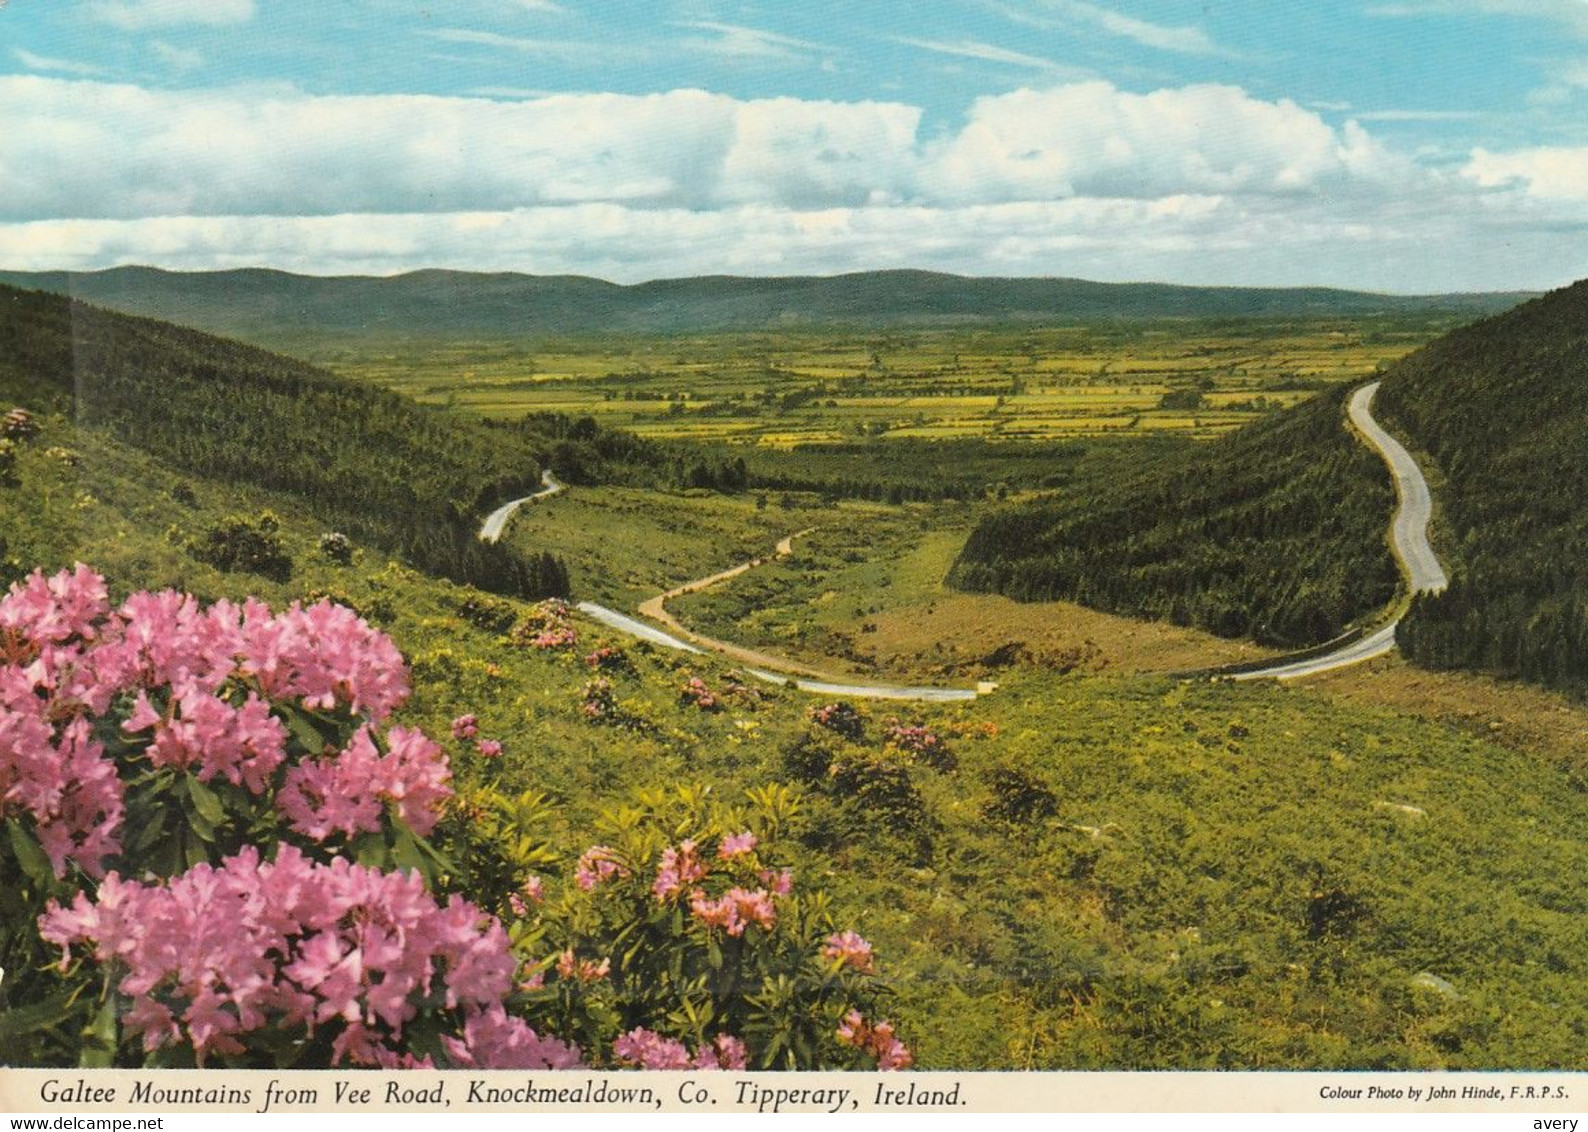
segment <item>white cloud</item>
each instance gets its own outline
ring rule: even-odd
[[[473,29],[443,28],[427,33],[433,38],[447,42],[499,48],[531,55],[563,59],[582,65],[598,58],[607,62],[646,60],[655,56],[656,48],[641,44],[618,44],[589,41],[512,36]]]
[[[66,74],[91,77],[103,74],[103,68],[81,62],[38,55],[22,48],[12,48],[12,54],[22,65],[33,71],[50,71]]]
[[[0,136],[0,263],[10,267],[85,267],[137,261],[187,268],[259,263],[314,272],[390,272],[428,265],[591,273],[624,280],[720,271],[782,274],[910,265],[985,274],[1064,274],[1206,282],[1315,282],[1396,289],[1542,285],[1588,267],[1588,150],[1475,151],[1463,171],[1428,170],[1381,144],[1356,120],[1334,128],[1313,111],[1214,84],[1134,94],[1095,80],[978,99],[946,134],[925,134],[920,109],[903,103],[745,100],[690,89],[650,95],[562,94],[508,101],[418,96],[314,96],[287,88],[161,90],[32,75],[0,76],[8,127]]]
[[[811,53],[828,51],[822,45],[755,28],[709,21],[689,21],[684,26],[711,33],[709,37],[692,37],[683,41],[679,46],[690,51],[723,57],[738,62],[755,63],[773,61],[793,62],[809,60]]]
[[[136,31],[154,27],[188,24],[224,26],[249,22],[255,15],[255,0],[93,0],[84,7],[89,15],[124,30]]]
[[[167,91],[31,76],[0,77],[0,98],[17,124],[0,137],[0,218],[131,217],[164,214],[315,214],[484,210],[602,200],[649,208],[760,205],[806,209],[889,202],[969,204],[1086,197],[1156,198],[1185,194],[1298,194],[1373,190],[1412,176],[1412,165],[1385,150],[1354,122],[1338,130],[1293,103],[1260,101],[1231,86],[1195,86],[1133,95],[1098,80],[978,99],[962,129],[942,140],[922,140],[920,109],[898,103],[736,99],[689,89],[654,95],[566,94],[512,101],[422,96],[313,96],[282,90]]]
[[[1048,59],[976,41],[964,40],[950,42],[927,40],[904,37],[895,37],[894,42],[939,54],[1031,68],[1053,72],[1064,72],[1075,73],[1075,69],[1063,66]]]
[[[163,41],[156,40],[149,45],[162,62],[175,71],[184,72],[202,67],[205,62],[204,58],[199,52],[174,46]]]
[[[1144,96],[1120,91],[1106,82],[1090,82],[1044,91],[1025,90],[976,100],[967,127],[943,147],[931,173],[940,196],[958,200],[1011,200],[1082,196],[1148,198],[1184,193],[1296,194],[1343,187],[1355,179],[1372,183],[1409,175],[1410,166],[1387,153],[1354,123],[1337,132],[1315,114],[1285,100],[1266,103],[1232,87],[1210,85],[1161,90]]]
[[[1158,24],[1131,16],[1081,0],[1032,0],[1038,8],[1020,7],[991,0],[989,6],[1013,21],[1044,28],[1054,28],[1069,22],[1079,22],[1091,25],[1105,32],[1154,49],[1192,55],[1233,55],[1216,43],[1200,28],[1188,25],[1176,26]]]
[[[1541,19],[1557,23],[1581,36],[1588,37],[1588,5],[1582,0],[1403,0],[1365,8],[1365,15],[1386,18],[1421,18],[1429,16],[1497,15]]]
[[[1505,153],[1493,153],[1482,148],[1474,149],[1462,173],[1481,187],[1487,189],[1517,188],[1529,197],[1543,200],[1588,202],[1588,147],[1538,147]]]
[[[1463,121],[1475,119],[1482,116],[1478,112],[1417,109],[1384,109],[1380,110],[1359,112],[1354,115],[1359,121],[1380,122],[1422,122]]]
[[[13,269],[89,269],[123,263],[153,263],[188,270],[262,265],[319,274],[390,274],[429,264],[545,274],[584,273],[623,282],[724,272],[750,275],[823,274],[883,267],[911,267],[987,275],[1059,275],[1123,281],[1150,279],[1207,284],[1292,285],[1303,282],[1363,289],[1430,292],[1551,286],[1588,274],[1588,242],[1541,227],[1522,227],[1471,208],[1390,210],[1376,215],[1345,215],[1321,202],[1241,201],[1225,197],[1185,196],[1151,201],[1083,199],[945,208],[916,206],[798,211],[755,206],[721,210],[640,210],[604,203],[491,212],[280,217],[237,216],[39,222],[0,226],[0,262]]]

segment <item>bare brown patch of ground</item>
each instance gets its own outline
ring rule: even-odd
[[[1171,672],[1236,663],[1279,655],[1249,642],[1226,640],[1197,630],[1119,617],[1063,602],[1020,603],[995,595],[947,594],[924,603],[883,611],[867,617],[852,638],[854,652],[884,671],[922,670],[944,674],[987,677],[1016,664],[1078,671]]]

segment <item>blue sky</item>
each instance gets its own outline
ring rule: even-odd
[[[1267,284],[1313,283],[1401,291],[1552,287],[1588,273],[1588,0],[972,0],[745,2],[734,0],[321,0],[11,0],[0,7],[0,267],[89,268],[134,262],[189,269],[259,264],[316,273],[387,273],[427,266],[592,274],[622,281],[713,272],[784,274],[911,266],[984,274]]]

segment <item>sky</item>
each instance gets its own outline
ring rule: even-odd
[[[704,274],[791,275],[908,267],[986,276],[1056,276],[1195,284],[1320,285],[1409,293],[1552,288],[1588,275],[1588,0],[655,0],[0,0],[0,268],[86,270],[136,262],[187,271],[257,265],[316,274],[389,274],[426,267],[591,275],[620,282]]]

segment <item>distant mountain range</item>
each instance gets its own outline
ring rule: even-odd
[[[143,267],[123,267],[94,272],[0,272],[0,283],[63,294],[107,308],[235,337],[262,340],[303,332],[484,336],[777,330],[837,326],[876,328],[1048,322],[1060,320],[1341,316],[1431,312],[1476,317],[1503,311],[1531,296],[1520,293],[1397,296],[1323,288],[1188,287],[1151,283],[1116,284],[1057,278],[975,278],[919,271],[878,271],[830,277],[753,278],[714,276],[620,285],[586,277],[425,270],[391,277],[313,277],[262,269],[183,273]]]

